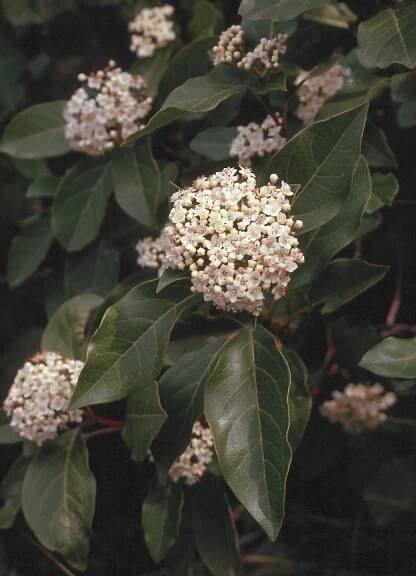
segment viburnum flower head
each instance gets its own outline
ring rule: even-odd
[[[199,481],[206,471],[213,458],[213,440],[211,430],[199,421],[194,423],[190,443],[183,453],[175,462],[169,470],[169,475],[174,482],[183,479],[186,485],[193,485]]]
[[[345,431],[352,433],[359,433],[366,429],[376,429],[386,418],[385,410],[386,410],[398,401],[394,392],[385,392],[384,388],[381,384],[377,383],[370,385],[349,383],[346,387],[343,392],[335,391],[332,394],[332,399],[323,403],[320,409],[321,413],[332,423],[339,423],[343,427]]]
[[[4,404],[5,413],[11,418],[10,425],[23,437],[40,445],[46,440],[54,437],[70,423],[79,423],[82,419],[82,410],[68,410],[68,409],[83,363],[79,361],[65,358],[58,354],[51,352],[42,352],[29,359],[17,373]]]
[[[135,247],[138,255],[137,259],[137,263],[140,267],[158,269],[162,273],[166,262],[166,251],[168,247],[168,241],[164,230],[163,230],[158,238],[146,237],[138,241]]]
[[[208,177],[201,176],[189,187],[174,193],[171,199],[173,203],[165,233],[169,244],[166,255],[166,267],[191,270],[192,290],[203,293],[205,301],[211,301],[220,309],[231,311],[247,311],[257,316],[262,308],[266,292],[270,292],[276,300],[284,295],[292,273],[304,259],[294,232],[302,227],[302,222],[293,220],[288,214],[291,208],[289,200],[293,194],[289,185],[283,181],[279,184],[278,175],[272,174],[267,185],[258,187],[254,173],[248,168],[226,168]]]
[[[174,13],[174,7],[170,5],[167,4],[150,8],[143,8],[129,24],[129,29],[131,36],[130,50],[135,53],[139,57],[149,57],[153,55],[156,50],[162,48],[171,42],[175,40],[176,36],[172,17]]]
[[[281,135],[282,125],[282,119],[280,114],[274,114],[273,116],[269,115],[259,124],[252,122],[245,126],[237,126],[237,136],[233,139],[230,149],[230,156],[234,157],[238,157],[239,164],[246,166],[251,166],[251,159],[255,157],[262,157],[273,152],[277,152],[283,148],[287,142],[286,138]]]
[[[114,61],[110,61],[107,67],[89,75],[81,74],[77,77],[82,85],[73,95],[64,108],[65,130],[65,136],[73,149],[93,156],[100,155],[119,145],[133,133],[143,126],[143,119],[149,114],[152,104],[152,99],[146,95],[146,83],[143,77],[139,75],[133,75],[118,68]]]

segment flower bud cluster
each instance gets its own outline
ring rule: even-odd
[[[276,300],[285,294],[292,273],[304,259],[294,232],[302,226],[302,222],[293,220],[288,214],[291,208],[289,199],[293,194],[289,185],[283,182],[279,183],[277,175],[272,174],[268,184],[259,188],[256,183],[256,177],[249,168],[227,168],[208,177],[200,177],[189,187],[172,194],[173,207],[169,216],[170,223],[164,228],[169,244],[166,256],[166,266],[179,269],[190,268],[193,286],[192,290],[203,294],[205,301],[212,301],[218,308],[230,311],[247,311],[255,315],[260,314],[264,301],[264,292],[270,292]]]
[[[178,458],[169,470],[169,475],[175,483],[181,479],[188,485],[192,485],[198,482],[202,478],[213,458],[213,442],[211,430],[203,425],[200,421],[194,423],[190,442],[184,453]]]
[[[340,423],[346,432],[353,433],[359,433],[366,429],[376,429],[386,418],[384,411],[396,403],[397,399],[393,392],[385,392],[384,387],[378,383],[371,385],[349,383],[346,387],[343,392],[335,391],[332,394],[332,399],[323,403],[320,409],[321,413],[332,423]]]
[[[129,29],[131,36],[130,50],[135,53],[139,57],[149,57],[153,55],[156,50],[162,48],[176,39],[176,35],[172,18],[174,11],[174,7],[170,5],[166,4],[162,6],[150,8],[143,8],[129,24]]]
[[[129,136],[143,126],[142,120],[149,114],[152,104],[152,99],[146,96],[146,84],[144,78],[139,75],[133,75],[118,68],[114,61],[110,61],[107,68],[88,75],[81,74],[77,77],[83,84],[73,95],[64,108],[64,118],[66,122],[65,135],[72,148],[90,155],[100,155],[120,144]]]
[[[280,34],[274,38],[262,38],[258,44],[252,51],[246,52],[246,45],[244,31],[240,25],[233,25],[221,33],[218,44],[212,48],[214,65],[225,64],[233,65],[246,70],[251,70],[255,68],[258,72],[276,69],[278,68],[280,55],[286,53],[286,44],[287,34]]]
[[[246,166],[251,166],[251,158],[258,156],[262,157],[273,152],[277,152],[283,148],[288,140],[281,135],[282,121],[280,114],[275,114],[274,117],[268,115],[263,122],[259,124],[252,122],[245,126],[237,126],[237,136],[233,139],[230,149],[230,156],[234,157],[238,157],[239,164]]]
[[[165,256],[168,246],[168,242],[163,229],[158,238],[146,237],[138,241],[135,248],[138,254],[137,262],[140,267],[145,268],[145,267],[163,270],[166,260]]]
[[[336,64],[321,74],[317,76],[308,77],[309,73],[304,71],[300,73],[294,84],[299,85],[297,92],[300,104],[297,109],[296,114],[299,119],[303,121],[305,125],[311,124],[315,119],[324,103],[338,92],[344,85],[346,81],[351,75],[351,70],[339,64]]]
[[[83,363],[79,361],[65,358],[53,352],[42,352],[29,359],[17,373],[4,404],[5,413],[11,418],[10,425],[23,437],[40,445],[46,440],[54,437],[70,423],[79,423],[82,419],[82,410],[76,410],[69,411],[68,407],[74,391]]]

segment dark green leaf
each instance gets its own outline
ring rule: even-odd
[[[74,252],[82,249],[96,238],[99,232],[101,224],[105,215],[108,201],[112,192],[111,178],[109,166],[92,168],[85,170],[79,164],[65,176],[54,200],[52,216],[52,226],[57,239],[68,252]]]
[[[388,337],[367,352],[361,360],[360,365],[363,368],[381,376],[397,378],[416,378],[416,338],[407,339],[403,339],[392,337]]]
[[[139,462],[147,456],[151,444],[166,419],[167,415],[161,405],[158,392],[158,384],[156,380],[144,385],[142,382],[139,389],[134,391],[128,398],[125,422],[122,432],[123,438],[130,449],[134,459]]]
[[[276,539],[283,519],[285,484],[292,453],[288,440],[289,420],[288,397],[290,382],[290,371],[284,358],[277,348],[272,334],[259,325],[255,331],[251,326],[244,326],[223,348],[205,386],[204,412],[212,431],[216,451],[223,476],[236,496],[263,528],[271,539]]]
[[[302,12],[323,6],[327,0],[242,0],[239,10],[239,14],[244,18],[251,20],[270,20],[281,21],[290,20],[300,15]]]
[[[190,148],[194,151],[214,161],[223,160],[230,157],[230,147],[233,139],[236,135],[237,131],[235,127],[212,127],[201,132],[194,138],[190,144]]]
[[[399,106],[397,113],[397,120],[400,127],[405,128],[413,128],[416,124],[416,102],[405,102]]]
[[[372,176],[372,195],[366,209],[366,213],[371,213],[385,206],[392,206],[395,197],[399,191],[399,183],[392,173],[383,174],[379,173],[374,173]]]
[[[196,545],[200,556],[203,562],[214,576],[237,576],[241,574],[241,566],[237,535],[232,516],[232,512],[225,494],[222,479],[207,473],[200,482],[196,484],[192,492],[192,515]]]
[[[37,179],[42,177],[51,175],[48,165],[47,161],[43,159],[36,159],[32,160],[28,159],[14,159],[14,163],[19,173],[30,179]]]
[[[11,427],[5,422],[0,422],[0,444],[14,444],[22,442],[22,437]]]
[[[319,24],[342,29],[349,29],[350,25],[356,22],[357,18],[355,14],[349,10],[345,3],[337,3],[327,3],[323,6],[303,13],[303,17],[307,20],[319,23]]]
[[[356,259],[340,258],[331,262],[319,277],[318,281],[313,286],[310,295],[310,299],[314,305],[322,303],[324,304],[321,311],[324,314],[332,313],[340,307],[371,287],[383,279],[389,268],[386,266],[380,266]]]
[[[21,112],[13,118],[4,131],[0,146],[0,151],[13,157],[25,159],[34,159],[57,156],[61,155],[69,151],[69,145],[65,138],[64,131],[63,106],[66,102],[60,101],[43,104],[37,104]]]
[[[76,569],[85,570],[87,563],[90,536],[95,505],[96,481],[89,468],[87,446],[78,428],[63,434],[54,440],[46,442],[28,468],[23,484],[22,503],[25,518],[29,526],[39,540],[45,547],[62,555]]]
[[[11,288],[18,286],[33,274],[44,260],[47,255],[52,242],[52,237],[50,227],[49,215],[44,214],[31,218],[25,225],[21,235],[14,238],[8,256],[8,277]]]
[[[160,83],[164,75],[171,65],[170,59],[174,50],[174,44],[170,44],[154,52],[153,57],[138,59],[133,65],[130,70],[131,73],[136,74],[140,74],[145,77],[147,84],[147,93],[150,97],[155,98],[158,96]]]
[[[218,67],[205,75],[190,79],[173,91],[168,97],[158,112],[151,118],[146,127],[134,134],[127,141],[127,145],[144,136],[191,113],[203,113],[213,110],[222,102],[232,96],[245,92],[251,79],[246,73],[229,67]]]
[[[159,472],[163,478],[167,473],[176,458],[182,454],[188,444],[191,435],[193,424],[203,413],[203,405],[204,387],[221,349],[225,342],[225,338],[221,337],[214,339],[195,351],[185,354],[161,376],[159,383],[159,392],[162,404],[168,415],[167,419],[152,446],[152,450]]]
[[[60,184],[60,178],[55,176],[45,176],[38,178],[32,182],[27,190],[26,195],[27,198],[43,198],[41,197],[51,198],[55,197],[57,191]]]
[[[102,303],[102,297],[92,294],[85,294],[76,296],[62,304],[53,315],[49,321],[43,334],[41,345],[43,349],[59,353],[65,357],[73,358],[84,360],[86,351],[87,343],[85,333],[85,328],[91,311]]]
[[[144,381],[148,382],[158,378],[171,331],[176,321],[183,311],[199,301],[199,297],[190,293],[188,285],[176,283],[168,287],[160,294],[156,296],[157,279],[142,284],[131,289],[126,295],[107,310],[98,329],[90,341],[86,365],[81,373],[73,398],[73,407],[79,407],[91,404],[110,402],[125,397]]]
[[[383,130],[371,122],[368,122],[364,133],[363,146],[363,152],[371,168],[397,168],[397,163],[394,154],[389,145],[385,134]]]
[[[189,25],[189,29],[192,37],[197,38],[203,36],[211,36],[213,35],[224,27],[224,17],[221,11],[210,2],[207,0],[197,0],[193,8],[193,15]]]
[[[295,135],[282,150],[272,157],[265,170],[266,179],[273,171],[290,184],[300,184],[301,188],[295,197],[293,204],[293,214],[304,222],[303,233],[327,223],[339,213],[348,195],[352,176],[360,153],[362,136],[367,113],[367,105],[362,105],[354,109],[314,124]]]
[[[395,63],[402,64],[412,69],[416,63],[416,37],[415,33],[416,25],[416,7],[413,3],[409,5],[398,7],[394,10],[390,8],[382,11],[372,18],[360,24],[358,30],[358,52],[361,62],[368,67],[375,67],[386,68]]]
[[[395,102],[407,102],[416,100],[416,76],[413,71],[411,72],[407,72],[400,74],[396,74],[392,76],[391,83],[391,90],[392,100]]]
[[[177,539],[180,527],[183,502],[183,494],[181,484],[170,483],[166,486],[155,485],[148,493],[143,503],[142,514],[142,523],[146,545],[153,559],[156,563],[160,563],[175,543]]]
[[[118,149],[113,152],[112,159],[112,174],[115,196],[118,204],[129,216],[148,227],[154,229],[158,228],[156,217],[160,187],[160,173],[151,151],[150,140],[137,145],[133,148]]]
[[[29,463],[29,460],[22,456],[20,456],[11,466],[0,487],[0,498],[2,502],[2,505],[0,509],[0,529],[6,529],[12,526],[19,511],[21,506],[21,496],[24,477]]]
[[[156,293],[159,294],[163,289],[172,284],[181,280],[189,280],[189,272],[169,269],[165,269],[159,279],[159,281],[156,289]]]
[[[284,348],[283,353],[285,358],[288,363],[291,375],[291,383],[289,391],[289,416],[290,420],[289,435],[289,442],[293,453],[302,438],[309,420],[312,404],[312,400],[308,385],[308,375],[307,370],[303,362],[297,353],[293,349]]]

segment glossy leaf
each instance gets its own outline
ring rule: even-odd
[[[68,563],[78,570],[85,570],[87,563],[90,535],[95,505],[96,481],[89,468],[87,446],[78,428],[66,432],[55,439],[45,443],[29,466],[23,483],[22,504],[25,518],[29,526],[41,543],[47,548],[64,556]]]
[[[159,376],[170,333],[176,321],[183,311],[200,300],[191,293],[188,286],[177,282],[156,296],[157,279],[139,285],[130,290],[123,298],[108,308],[98,329],[90,341],[86,364],[80,376],[74,395],[72,405],[76,407],[113,401],[125,397],[142,383],[152,381]]]
[[[386,68],[395,63],[403,65],[412,69],[416,63],[416,38],[415,34],[416,24],[416,5],[412,4],[405,6],[399,6],[395,9],[390,8],[382,11],[372,18],[361,23],[358,29],[358,52],[361,62],[368,67]]]
[[[301,187],[292,204],[294,216],[304,222],[304,233],[326,223],[339,213],[349,193],[351,180],[360,152],[362,136],[367,113],[367,104],[358,107],[323,121],[314,124],[295,135],[281,151],[274,155],[267,165],[264,173],[266,178],[272,173],[277,173],[284,180],[292,184],[300,184]]]
[[[21,112],[13,118],[4,131],[0,146],[0,151],[16,158],[31,159],[59,156],[69,151],[69,145],[64,136],[63,101],[58,101],[35,105]]]
[[[87,343],[85,332],[86,325],[92,310],[100,305],[103,301],[102,297],[92,294],[83,294],[72,298],[61,305],[50,319],[44,331],[41,344],[43,349],[58,353],[66,357],[85,360],[85,355]]]
[[[380,266],[356,259],[340,258],[331,262],[325,269],[312,289],[310,294],[310,298],[314,305],[321,303],[324,304],[321,310],[322,314],[328,314],[333,312],[383,279],[389,268],[386,266]]]
[[[154,229],[158,228],[156,217],[160,187],[160,175],[158,167],[153,157],[149,140],[129,149],[118,149],[113,152],[111,165],[113,183],[116,201],[126,214],[146,226]]]
[[[213,338],[213,339],[205,345],[192,352],[185,354],[161,376],[159,383],[159,392],[162,404],[167,413],[168,417],[152,446],[152,450],[160,475],[164,477],[175,460],[185,449],[188,444],[191,435],[193,424],[203,413],[203,407],[204,387],[222,348],[226,341],[225,337]]]
[[[235,127],[212,127],[201,132],[194,138],[190,144],[190,148],[194,151],[214,161],[223,160],[230,157],[230,148],[233,138],[237,135],[237,131]]]
[[[146,458],[151,444],[167,417],[165,410],[161,406],[158,390],[158,385],[157,381],[153,381],[147,384],[142,383],[139,389],[134,391],[128,398],[127,409],[124,426],[122,432],[123,438],[130,449],[134,459],[139,462]]]
[[[308,372],[302,360],[294,350],[286,348],[282,351],[289,366],[291,377],[291,383],[289,391],[289,413],[290,423],[288,439],[293,453],[302,438],[308,423],[312,406],[312,400],[308,384]]]
[[[192,516],[196,545],[200,556],[203,562],[214,576],[238,576],[241,572],[241,566],[237,535],[230,506],[224,490],[222,479],[207,473],[204,478],[195,486],[192,492]]]
[[[416,338],[404,339],[393,337],[388,337],[367,352],[361,360],[360,366],[380,376],[396,378],[416,378]]]
[[[31,276],[39,267],[45,259],[53,240],[50,228],[49,216],[45,214],[31,218],[24,226],[22,234],[14,238],[8,256],[8,279],[11,287],[13,288],[21,284]]]
[[[288,396],[291,376],[287,363],[276,347],[273,335],[260,326],[255,330],[250,326],[245,326],[223,347],[205,386],[204,412],[213,434],[215,447],[222,473],[226,481],[236,496],[263,528],[271,539],[276,539],[283,519],[284,501],[286,479],[291,458],[291,452],[288,440],[289,419]]]
[[[63,180],[59,189],[53,205],[52,220],[52,228],[57,238],[64,248],[69,252],[79,251],[95,239],[98,234],[105,215],[108,201],[112,192],[112,188],[109,167],[96,167],[85,170],[81,164],[71,170]]]
[[[281,21],[290,20],[299,16],[302,12],[323,6],[327,0],[242,0],[239,10],[239,14],[244,18],[251,20],[270,20]]]
[[[143,503],[142,514],[141,518],[146,545],[153,559],[156,563],[160,563],[165,557],[176,541],[179,533],[183,503],[183,495],[181,483],[169,483],[167,486],[155,485],[148,493]]]
[[[127,140],[127,145],[144,136],[191,113],[203,113],[213,110],[223,101],[235,95],[244,93],[251,79],[246,73],[229,67],[217,67],[206,75],[192,78],[174,90],[165,101],[158,112],[154,115],[143,129],[134,134]]]
[[[2,502],[2,506],[0,508],[0,529],[6,529],[11,527],[14,523],[16,517],[21,507],[21,497],[24,477],[29,463],[29,460],[23,456],[20,456],[9,469],[7,474],[0,485],[0,498]]]

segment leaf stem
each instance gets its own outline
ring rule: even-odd
[[[62,563],[45,547],[39,542],[30,536],[26,535],[24,536],[40,551],[64,574],[67,576],[77,576],[73,572]]]
[[[120,427],[115,427],[109,428],[111,427],[107,428],[103,428],[86,434],[86,438],[87,440],[101,436],[112,434],[120,432]]]

